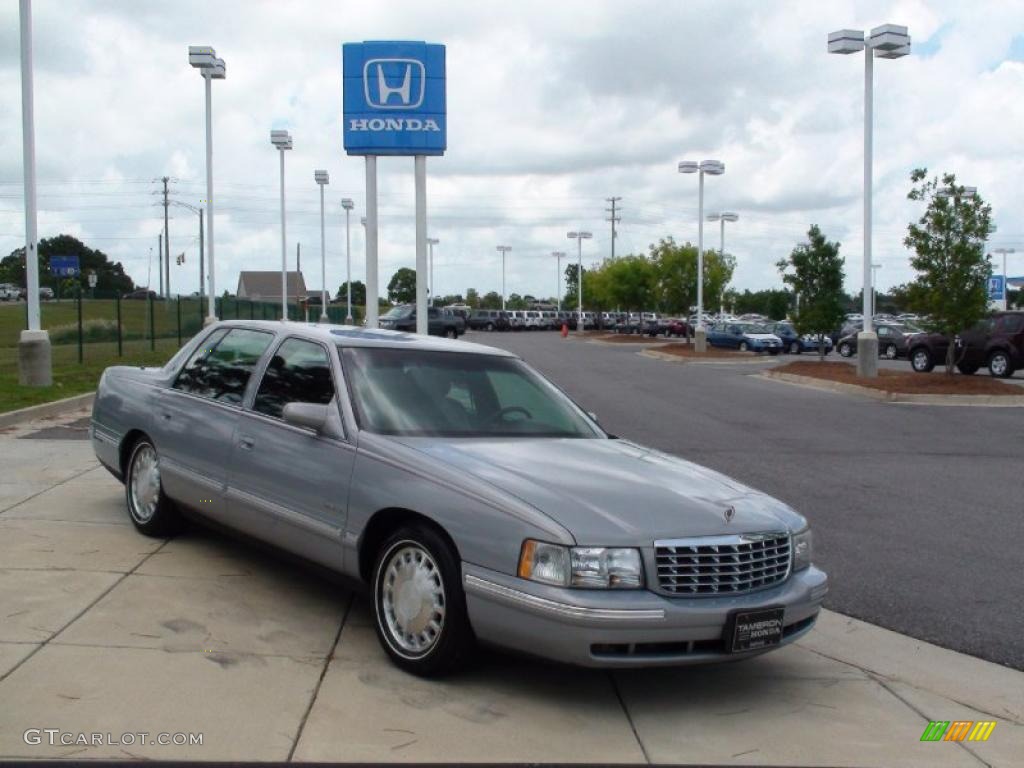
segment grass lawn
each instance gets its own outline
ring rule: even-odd
[[[152,352],[148,341],[133,341],[124,343],[124,357],[117,357],[117,343],[99,343],[84,345],[84,363],[78,364],[77,345],[59,345],[52,347],[53,365],[53,386],[46,388],[24,387],[18,384],[17,347],[0,347],[0,413],[93,391],[96,387],[100,376],[105,368],[114,365],[162,365],[178,350],[177,338],[156,340],[156,350]]]

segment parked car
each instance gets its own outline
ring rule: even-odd
[[[781,339],[784,351],[793,354],[800,354],[806,351],[817,353],[819,349],[819,342],[817,337],[811,334],[800,335],[790,322],[778,322],[766,327],[773,333]],[[822,341],[826,355],[832,350],[832,339],[826,334]]]
[[[780,338],[767,330],[764,326],[752,323],[737,322],[714,324],[707,329],[706,339],[708,344],[715,347],[736,349],[740,351],[766,352],[772,355],[778,355],[782,350],[782,342]]]
[[[440,311],[444,322],[454,322],[457,332],[457,336],[463,335],[467,329],[467,325],[466,321],[459,311],[446,307],[442,307]]]
[[[468,328],[475,330],[498,331],[508,331],[510,327],[506,312],[499,310],[492,310],[480,309],[472,312],[468,320]]]
[[[162,368],[115,367],[106,369],[98,385],[88,437],[99,461],[124,484],[128,516],[137,532],[158,538],[174,534],[184,513],[201,516],[340,572],[366,589],[378,638],[393,664],[426,677],[460,669],[476,640],[564,662],[595,667],[666,666],[744,659],[794,642],[812,629],[829,586],[827,576],[812,563],[812,537],[806,520],[787,505],[702,466],[608,435],[586,411],[516,356],[505,351],[461,342],[347,327],[258,321],[224,321],[203,330]]]
[[[642,329],[642,322],[640,314],[631,312],[624,314],[617,324],[613,327],[616,333],[635,334],[640,333]]]
[[[955,339],[957,346],[957,368],[961,373],[969,375],[976,373],[981,367],[988,367],[990,375],[1003,378],[1012,376],[1014,372],[1024,366],[1024,310],[997,312],[983,320],[972,328],[957,335]],[[947,337],[937,333],[919,333],[910,338],[908,356],[914,371],[927,372],[945,361],[949,343]]]
[[[507,314],[511,330],[518,331],[524,330],[526,327],[526,323],[525,312],[521,310],[514,310],[510,311],[507,311]]]
[[[686,319],[674,318],[668,320],[665,335],[672,337],[682,337],[687,338],[693,335],[692,329]]]
[[[379,328],[410,333],[416,333],[416,306],[411,304],[395,306],[379,319]],[[460,335],[460,324],[452,314],[444,314],[440,308],[432,307],[428,309],[428,335],[443,336],[455,339]]]
[[[522,313],[524,317],[524,327],[528,330],[542,330],[546,329],[546,324],[541,311],[526,311]]]
[[[0,300],[7,301],[17,300],[20,294],[20,290],[16,285],[9,283],[0,283]]]
[[[907,356],[908,348],[908,340],[917,333],[917,330],[901,324],[888,323],[872,327],[878,336],[878,344],[879,356],[889,359],[895,359]],[[857,353],[857,339],[861,329],[856,330],[840,338],[836,346],[838,353],[843,357],[849,358]]]
[[[159,298],[156,292],[154,291],[142,288],[128,292],[122,295],[122,300],[147,300],[151,299],[155,300]]]
[[[556,311],[550,310],[546,310],[541,312],[545,329],[552,330],[556,330],[561,328],[561,324]]]
[[[55,298],[55,294],[53,289],[48,286],[41,286],[39,289],[39,298],[42,300],[51,300]]]

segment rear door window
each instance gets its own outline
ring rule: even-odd
[[[235,328],[197,349],[174,383],[173,387],[184,392],[232,404],[240,404],[247,384],[259,360],[273,339],[273,334],[269,332]]]

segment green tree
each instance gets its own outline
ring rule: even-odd
[[[474,309],[478,308],[480,304],[480,296],[475,288],[468,288],[466,294],[466,304],[470,307]]]
[[[679,245],[670,237],[661,239],[657,244],[650,246],[650,261],[654,264],[656,285],[654,291],[655,302],[660,310],[672,313],[688,313],[697,300],[698,248],[690,243]],[[704,252],[703,294],[705,310],[721,310],[721,299],[725,288],[731,280],[735,267],[735,258],[731,255],[709,250]]]
[[[479,307],[483,309],[501,309],[502,305],[502,297],[497,291],[491,291],[484,295],[480,300]]]
[[[577,297],[578,275],[579,265],[575,263],[570,263],[566,266],[564,274],[565,278],[564,284],[565,290],[562,302],[564,307],[568,309],[574,309],[578,306]],[[583,270],[584,276],[588,270],[584,266]],[[587,299],[586,293],[584,293],[584,300]]]
[[[644,311],[654,306],[656,302],[656,292],[657,276],[653,262],[643,256],[628,255],[609,262],[602,271],[604,280],[602,289],[606,295],[606,306],[628,311]]]
[[[353,306],[365,306],[366,302],[366,285],[361,281],[356,280],[352,282],[352,302]],[[336,299],[343,302],[347,301],[347,297],[348,283],[346,282],[339,287]]]
[[[416,270],[406,267],[399,268],[388,283],[388,297],[389,301],[395,304],[413,303],[416,299]]]
[[[523,310],[527,309],[529,304],[525,298],[516,293],[511,293],[506,300],[506,308],[509,310]]]
[[[824,336],[842,325],[844,317],[843,261],[839,254],[840,243],[828,241],[817,225],[812,225],[808,231],[808,244],[797,246],[786,259],[780,261],[777,266],[782,274],[783,280],[800,298],[799,310],[793,318],[794,327],[799,334],[812,334],[817,336],[820,360],[824,358]]]
[[[121,293],[133,290],[135,286],[120,262],[111,262],[108,256],[101,251],[90,248],[73,236],[62,234],[52,238],[43,238],[38,245],[40,286],[47,286],[56,290],[59,282],[62,288],[65,282],[50,273],[50,256],[78,256],[83,285],[87,286],[86,275],[93,270],[97,275],[96,293],[101,295],[105,293]],[[7,282],[22,286],[26,286],[26,273],[24,247],[13,251],[0,261],[0,282]]]
[[[987,282],[992,270],[990,259],[985,252],[985,242],[992,231],[990,206],[977,194],[967,196],[963,186],[957,185],[955,174],[949,173],[928,179],[926,168],[918,168],[911,173],[912,186],[908,199],[926,203],[926,210],[917,223],[910,223],[903,244],[914,252],[910,264],[918,274],[909,287],[910,306],[925,316],[926,328],[951,338],[957,333],[974,325],[986,315],[988,310]],[[949,344],[945,363],[947,374],[952,374],[957,360],[957,345]]]

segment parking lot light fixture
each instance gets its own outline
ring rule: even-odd
[[[428,255],[429,261],[428,273],[429,277],[428,294],[428,306],[434,306],[434,288],[433,265],[433,246],[439,244],[439,239],[428,237],[426,241],[429,249]]]
[[[210,46],[189,46],[189,64],[198,70],[204,79],[205,89],[206,176],[206,209],[207,213],[206,232],[206,268],[208,272],[208,304],[205,325],[216,321],[215,267],[214,254],[215,241],[214,236],[214,201],[212,167],[212,81],[226,78],[226,66],[224,60],[217,57],[214,49]]]
[[[352,311],[352,289],[351,264],[350,214],[354,207],[354,203],[352,199],[344,198],[341,203],[346,215],[346,273],[347,303],[346,324],[352,324],[353,320]]]
[[[285,151],[293,148],[292,138],[287,130],[271,130],[270,139],[273,146],[279,150],[280,160],[280,202],[281,224],[281,246],[282,316],[282,320],[288,320],[287,285],[287,264],[286,241],[285,200]]]
[[[325,221],[324,198],[324,188],[329,182],[329,175],[327,170],[316,170],[314,173],[314,178],[320,189],[321,225],[321,281],[322,285],[321,296],[321,309],[320,322],[325,323],[330,321],[326,311],[327,301],[326,281],[325,258]]]
[[[578,246],[577,296],[578,302],[577,327],[577,332],[581,334],[585,331],[585,327],[583,313],[583,281],[582,258],[582,240],[592,238],[592,233],[584,231],[571,231],[567,233],[567,239],[576,239]]]
[[[738,214],[731,212],[720,212],[707,215],[707,221],[720,221],[720,256],[724,258],[724,244],[725,222],[738,222]],[[723,295],[724,293],[724,285],[723,287]]]
[[[551,253],[556,259],[556,295],[557,309],[560,313],[561,311],[562,285],[561,260],[566,254],[561,251],[555,251]]]
[[[699,162],[686,160],[678,162],[678,172],[687,174],[694,173],[699,173],[698,240],[697,314],[697,323],[694,335],[695,350],[702,353],[706,351],[706,330],[704,326],[703,291],[703,230],[704,218],[703,207],[704,175],[722,175],[725,171],[724,162],[716,160],[704,160]]]
[[[890,59],[900,58],[910,53],[911,39],[905,26],[886,24],[875,28],[866,37],[862,30],[844,29],[828,34],[828,53],[845,55],[861,52],[865,54],[864,105],[864,199],[863,222],[863,269],[862,282],[864,326],[858,337],[857,374],[862,377],[877,378],[877,362],[878,340],[872,326],[871,288],[872,242],[872,165],[873,119],[873,61],[875,57]]]
[[[506,287],[505,283],[506,261],[506,254],[512,250],[511,246],[500,245],[496,247],[502,256],[502,290],[501,294],[502,298],[502,310],[504,311],[506,307]]]

